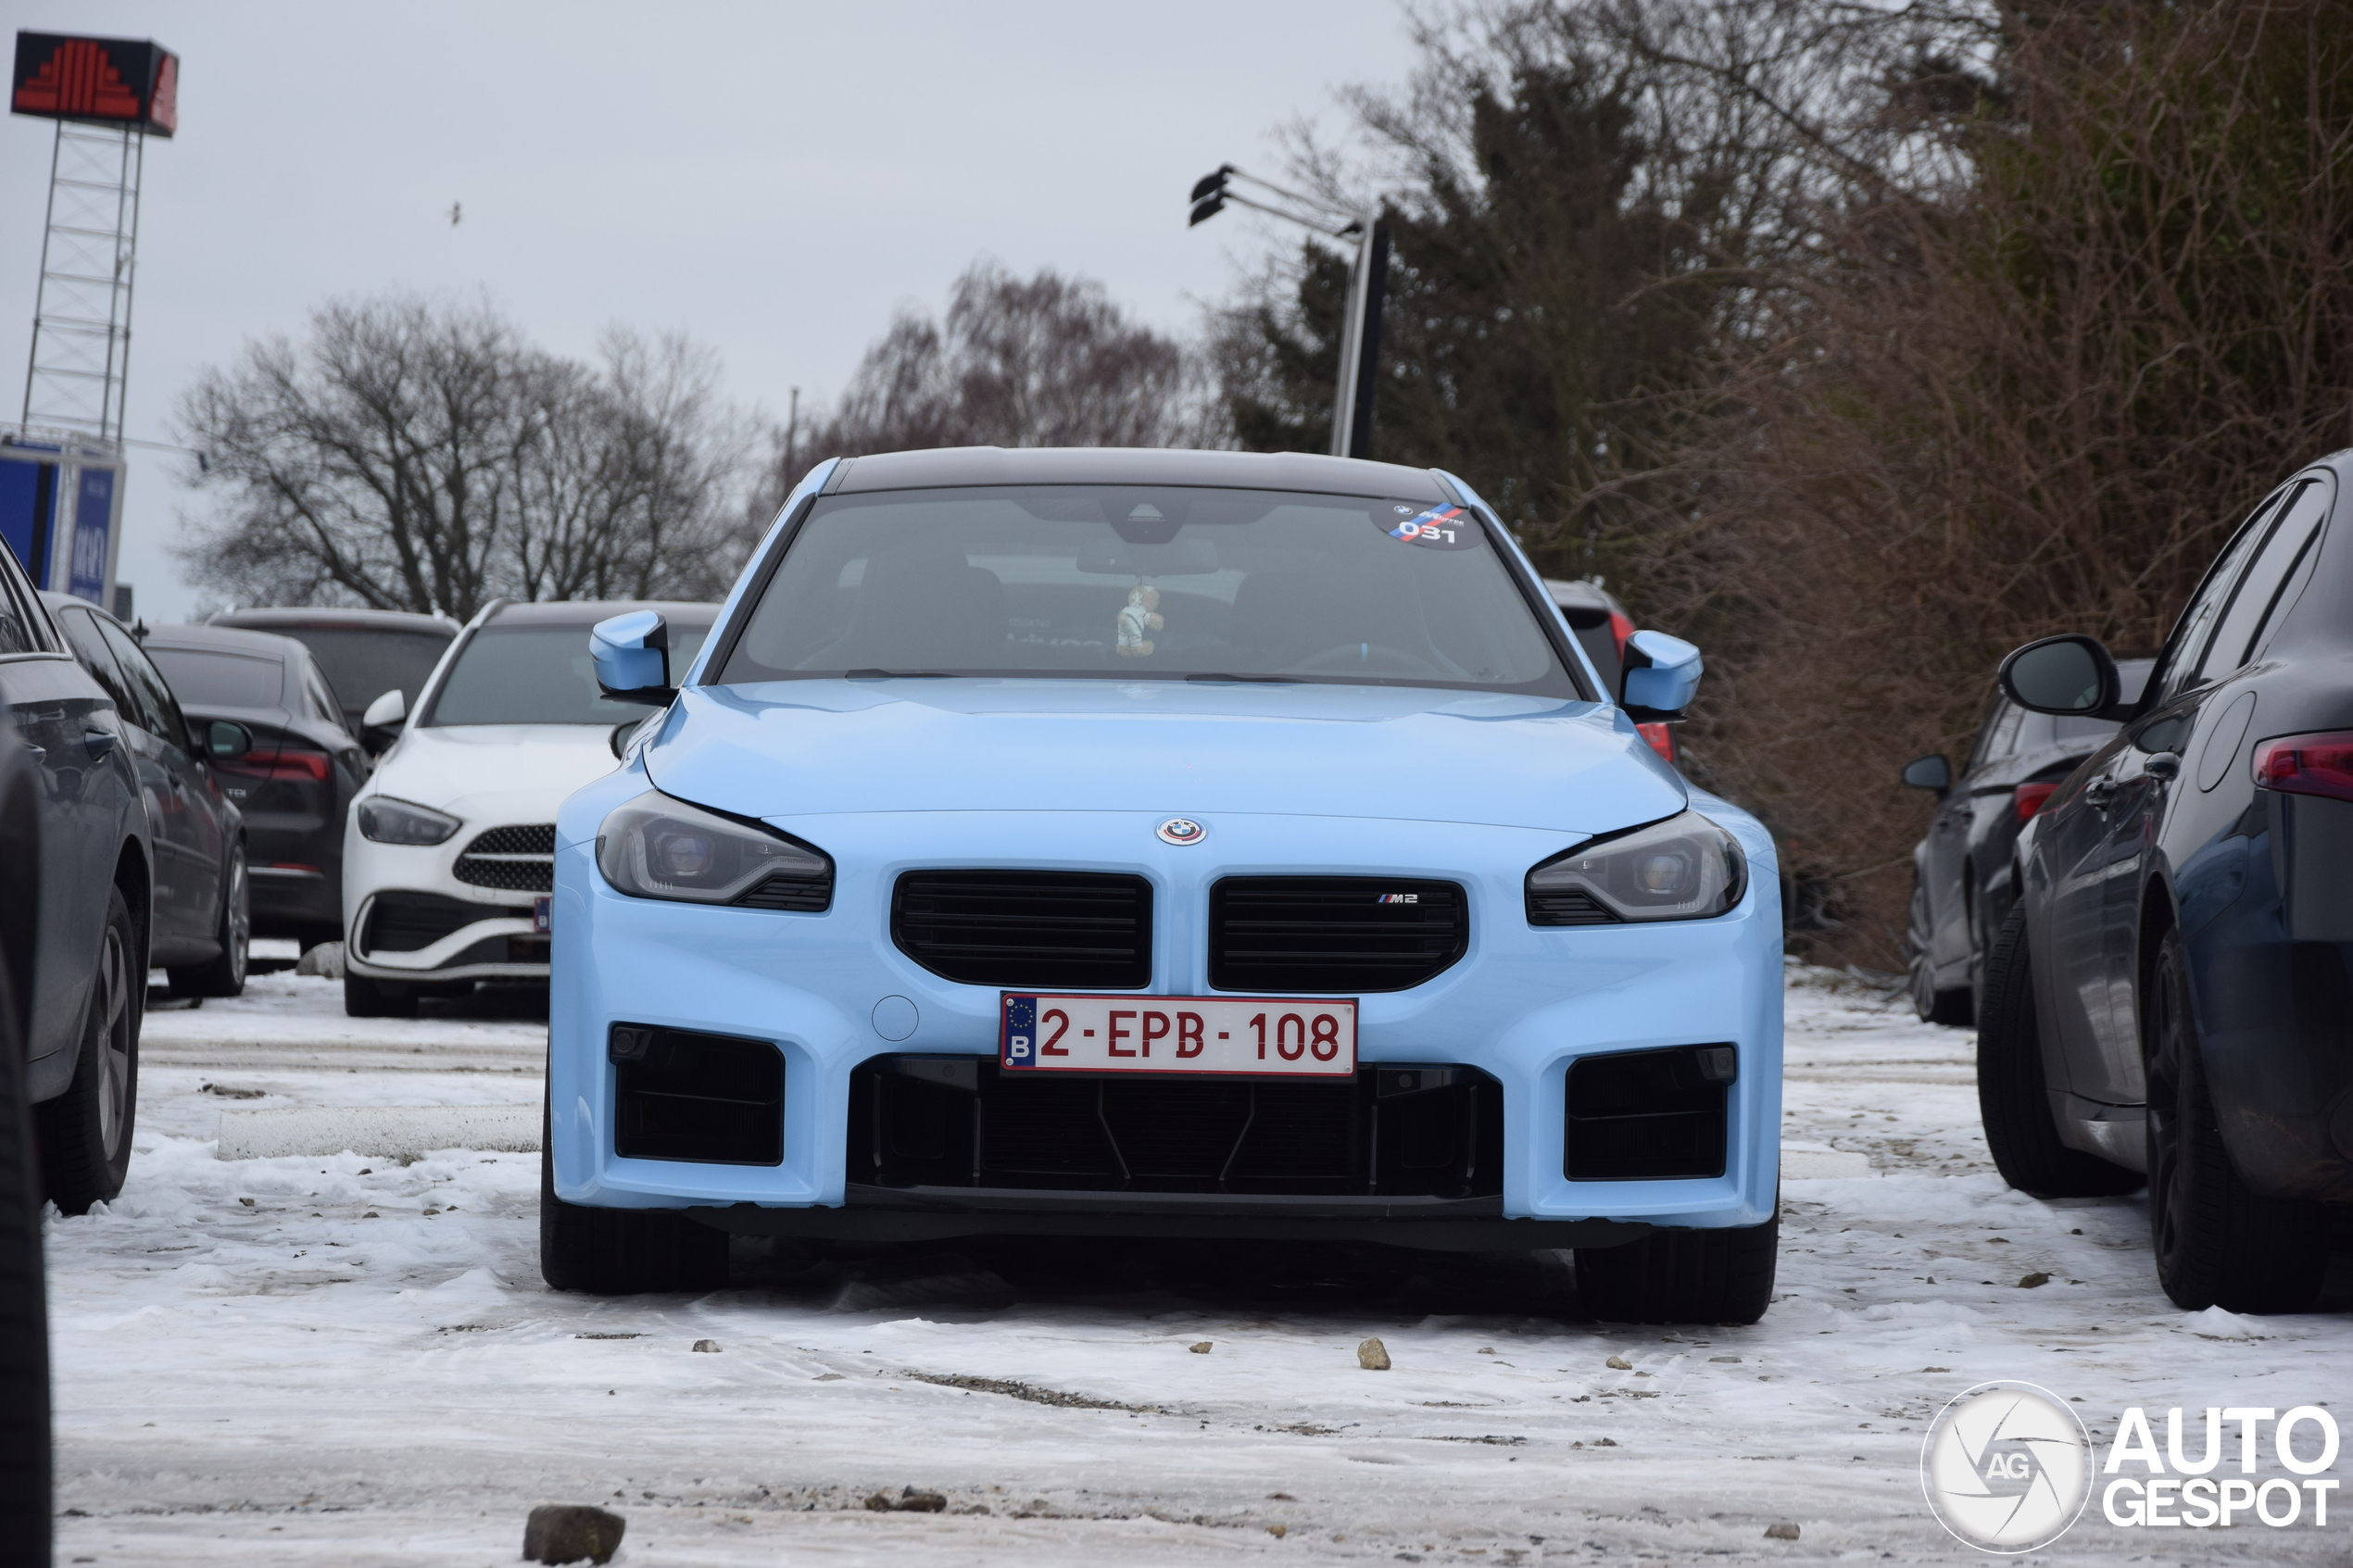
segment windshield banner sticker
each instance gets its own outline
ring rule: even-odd
[[[1464,549],[1475,547],[1481,542],[1478,528],[1465,508],[1451,504],[1429,506],[1396,502],[1375,513],[1374,521],[1392,537],[1407,543],[1438,549]]]

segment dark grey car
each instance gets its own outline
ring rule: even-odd
[[[1915,875],[1906,945],[1910,991],[1916,1010],[1922,1021],[1958,1025],[1973,1022],[1985,954],[2015,896],[2011,879],[2012,850],[2020,833],[2078,763],[2108,740],[2119,726],[2111,720],[2031,713],[1995,690],[1988,696],[1974,742],[1957,777],[1942,754],[1918,759],[1902,770],[1904,784],[1935,792],[1939,803],[1927,834],[1912,851]],[[2154,661],[2133,658],[2118,666],[2129,699],[2136,699]]]
[[[294,938],[305,947],[341,938],[341,882],[345,818],[350,800],[369,772],[367,760],[343,717],[346,708],[304,644],[287,636],[213,625],[166,625],[147,630],[142,645],[170,682],[187,714],[200,724],[225,720],[245,726],[252,738],[247,753],[218,763],[221,786],[244,815],[248,857],[253,929],[259,935]]]
[[[6,877],[0,906],[0,963],[10,974],[28,1066],[25,1093],[34,1104],[44,1191],[65,1212],[79,1213],[120,1192],[130,1160],[135,1107],[138,1037],[153,919],[154,839],[131,751],[132,734],[110,693],[77,661],[10,551],[0,547],[0,719],[13,733],[19,761],[0,786],[0,848]]]
[[[416,708],[426,681],[459,629],[456,623],[437,617],[407,612],[359,608],[283,608],[233,610],[211,616],[209,624],[273,633],[296,639],[308,648],[342,704],[345,727],[354,737],[362,737],[362,716],[370,705],[388,691],[400,690],[409,709]]]

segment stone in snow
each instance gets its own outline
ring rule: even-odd
[[[708,1353],[720,1353],[722,1348],[716,1340],[708,1338],[696,1340],[692,1347],[692,1352]]]
[[[1613,1354],[1607,1358],[1605,1365],[1613,1370],[1629,1371],[1632,1370],[1631,1362],[1620,1355]]]
[[[1381,1340],[1377,1337],[1370,1337],[1362,1342],[1356,1350],[1360,1367],[1365,1370],[1385,1371],[1391,1369],[1391,1361]]]
[[[1771,1539],[1793,1541],[1800,1538],[1800,1526],[1793,1523],[1777,1523],[1767,1527],[1764,1533],[1765,1538]]]
[[[522,1552],[523,1560],[548,1565],[585,1561],[597,1565],[609,1562],[621,1543],[626,1526],[623,1517],[602,1509],[585,1505],[546,1505],[535,1508],[528,1517]]]

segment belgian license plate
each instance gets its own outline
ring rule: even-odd
[[[1197,997],[1003,993],[1000,1007],[1000,1066],[1019,1072],[1115,1072],[1335,1077],[1351,1076],[1356,1068],[1356,1003],[1353,999]]]
[[[551,934],[551,915],[552,897],[543,895],[535,897],[534,904],[534,933],[540,935]]]

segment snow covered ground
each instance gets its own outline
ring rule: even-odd
[[[2045,1203],[2007,1191],[1991,1170],[1977,1126],[1969,1032],[1926,1026],[1870,988],[1807,971],[1789,989],[1787,1137],[1869,1156],[1872,1175],[1788,1182],[1778,1302],[1755,1328],[1686,1332],[1588,1324],[1568,1316],[1565,1269],[1315,1252],[1099,1254],[1061,1278],[977,1248],[826,1261],[749,1260],[733,1291],[699,1298],[590,1299],[548,1294],[535,1272],[535,1154],[442,1151],[407,1164],[353,1154],[220,1161],[212,1144],[224,1109],[536,1105],[545,1025],[525,998],[430,1004],[420,1021],[346,1021],[333,983],[272,973],[238,1001],[150,1014],[132,1176],[110,1210],[51,1226],[63,1563],[484,1565],[515,1562],[530,1506],[597,1500],[628,1517],[623,1564],[1404,1562],[1982,1561],[1934,1524],[1918,1480],[1922,1430],[1945,1399],[1987,1378],[2027,1378],[2072,1399],[2103,1446],[2124,1407],[2346,1405],[2353,1390],[2353,1281],[2322,1315],[2271,1321],[2180,1313],[2155,1288],[2140,1199]],[[2043,1561],[2344,1562],[2352,1498],[2324,1528],[2119,1529],[2092,1511]],[[914,1486],[945,1494],[945,1512],[872,1512],[863,1500]],[[1356,1344],[1382,1337],[1395,1370],[1361,1371]]]

